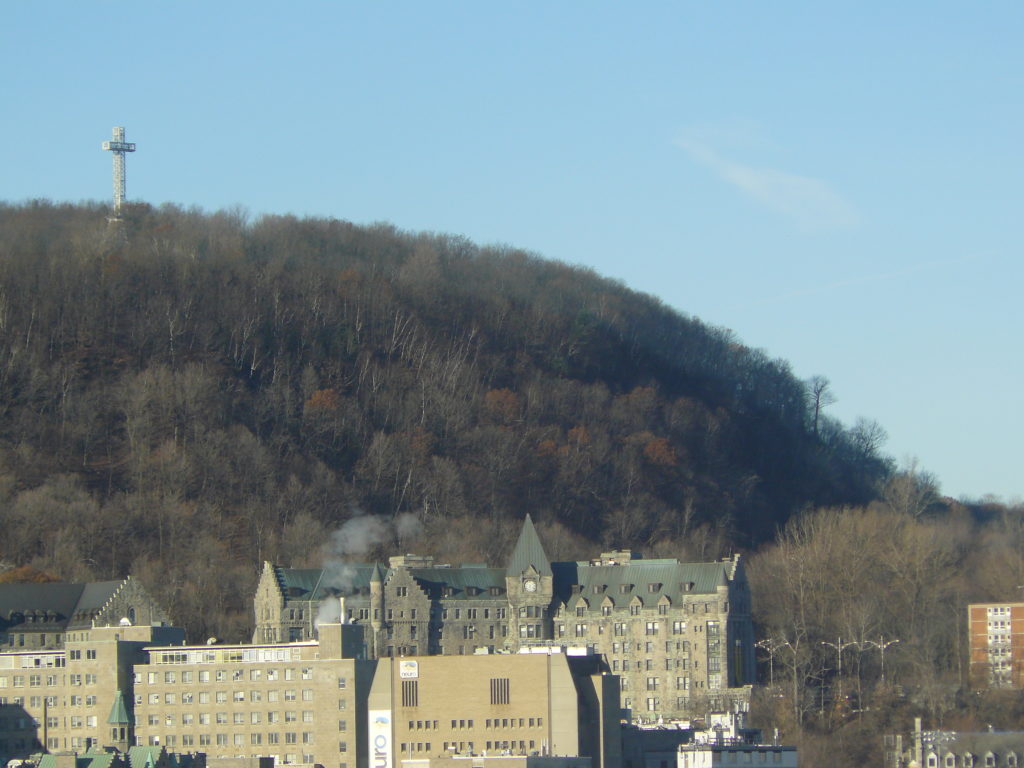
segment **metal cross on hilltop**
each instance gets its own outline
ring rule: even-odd
[[[125,198],[126,183],[125,178],[125,152],[135,152],[136,144],[125,142],[125,127],[114,127],[112,133],[112,140],[103,142],[102,149],[113,152],[113,191],[114,213],[118,214]]]

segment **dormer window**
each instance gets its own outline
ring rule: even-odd
[[[620,587],[620,593],[625,594],[629,594],[633,588],[633,584],[621,584]]]

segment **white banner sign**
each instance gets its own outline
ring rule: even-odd
[[[371,768],[393,768],[392,751],[392,716],[390,710],[369,710],[369,755]]]

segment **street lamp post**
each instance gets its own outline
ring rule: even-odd
[[[865,641],[867,645],[871,645],[878,649],[880,653],[881,675],[881,681],[884,685],[885,679],[885,665],[884,667],[885,652],[887,648],[900,642],[900,639],[892,639],[888,641],[885,641],[884,636],[880,636],[879,642],[869,641]]]
[[[850,641],[843,643],[840,635],[835,644],[827,641],[821,641],[822,645],[830,647],[836,650],[837,654],[837,662],[838,688],[839,700],[842,701],[842,652],[848,647],[861,645],[856,641]]]

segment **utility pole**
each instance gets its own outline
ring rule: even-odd
[[[103,142],[102,150],[111,151],[113,156],[113,193],[114,217],[118,216],[126,195],[125,153],[136,151],[136,144],[125,142],[125,129],[122,125],[112,128],[112,140]]]

